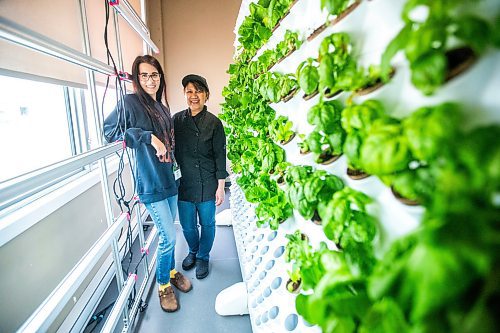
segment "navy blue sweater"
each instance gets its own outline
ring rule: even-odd
[[[137,95],[133,94],[129,94],[124,97],[123,102],[125,114],[120,116],[118,105],[104,121],[104,134],[107,141],[112,142],[119,140],[125,140],[127,147],[135,149],[136,155],[136,164],[135,168],[136,188],[138,196],[142,203],[150,203],[163,200],[169,197],[176,195],[178,190],[178,182],[176,182],[173,173],[173,167],[172,163],[160,162],[156,155],[156,151],[151,144],[151,135],[153,132],[153,124],[147,112],[141,104]],[[154,102],[156,108],[163,108],[169,116],[168,109],[159,102]]]

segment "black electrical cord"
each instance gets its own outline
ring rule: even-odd
[[[125,269],[122,262],[122,269],[125,276],[129,275],[130,269],[133,259],[131,218],[133,210],[138,201],[134,199],[136,188],[135,176],[132,164],[132,158],[124,143],[123,149],[116,153],[119,159],[117,174],[116,178],[113,183],[113,194],[122,214],[127,213],[128,219],[125,246],[125,254],[129,254],[128,267]],[[117,103],[117,121],[113,133],[118,132],[123,139],[127,126],[124,101],[125,91],[124,82],[122,81],[114,59],[110,50],[108,40],[108,29],[110,14],[110,7],[107,0],[104,0],[105,14],[104,42],[106,49],[107,61],[108,65],[112,65],[115,73],[115,85],[117,89],[115,90]],[[130,174],[132,178],[133,186],[132,194],[127,198],[126,187],[122,177],[126,166],[125,160],[129,161]],[[98,326],[99,322],[103,320],[107,310],[112,304],[91,318],[87,326],[95,322],[97,322],[91,332]],[[102,112],[104,109],[104,103],[110,83],[110,77],[108,76],[103,96],[101,107]],[[134,284],[133,292],[129,297],[129,302],[128,307],[130,308],[135,300],[136,296],[136,288]],[[140,299],[139,308],[141,312],[147,307],[147,303]],[[137,269],[139,264],[143,259],[146,253],[143,253],[139,262],[134,269],[134,273],[137,274]],[[118,240],[122,238],[123,231],[122,227]]]
[[[96,323],[95,324],[92,329],[88,332],[86,333],[92,333],[103,319],[104,319],[106,313],[115,303],[114,301],[97,313],[93,315],[87,324],[86,329],[91,325],[94,323]]]

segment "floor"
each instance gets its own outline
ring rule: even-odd
[[[166,333],[223,333],[228,332],[248,333],[252,332],[249,316],[221,316],[216,313],[214,307],[216,298],[219,292],[235,283],[242,281],[241,271],[237,254],[233,231],[231,226],[217,226],[214,246],[211,252],[210,273],[204,280],[195,279],[195,269],[185,272],[181,269],[181,263],[188,251],[178,220],[176,224],[177,234],[176,255],[177,268],[193,282],[193,290],[186,294],[176,292],[181,306],[180,310],[174,313],[164,313],[160,307],[157,291],[158,287],[156,283],[152,283],[149,291],[141,297],[147,304],[146,310],[139,313],[133,332],[142,333],[153,333],[157,332]],[[99,332],[113,303],[117,296],[116,282],[113,280],[98,308],[97,314],[107,307],[104,317],[98,322],[90,323],[84,333]],[[217,208],[217,213],[229,208],[229,190],[226,190],[225,202]],[[115,331],[120,333],[123,326],[120,322]],[[134,256],[132,266],[133,268],[139,256]],[[141,269],[139,271],[139,282],[142,281]],[[126,258],[123,263],[126,268],[128,264]],[[137,251],[135,243],[133,252]]]
[[[214,308],[216,296],[219,292],[237,282],[242,281],[240,268],[235,246],[232,227],[221,226],[217,227],[215,243],[211,253],[210,270],[209,276],[202,280],[196,280],[194,269],[187,272],[181,270],[181,261],[187,253],[187,245],[184,240],[179,225],[176,252],[176,260],[180,269],[193,283],[193,290],[186,294],[177,293],[181,308],[176,313],[166,313],[160,308],[156,283],[151,289],[146,301],[148,305],[147,310],[140,314],[135,332],[196,333],[215,333],[236,332],[241,333],[252,332],[250,321],[248,315],[240,316],[220,316],[216,313]]]

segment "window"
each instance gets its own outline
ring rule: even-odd
[[[66,104],[65,91],[63,86],[4,76],[0,76],[0,90],[3,96],[0,100],[0,155],[5,163],[0,163],[0,182],[37,169],[67,158],[71,157],[74,150],[70,137],[68,108]]]
[[[116,94],[116,90],[112,88],[108,87],[107,92],[105,87],[96,84],[96,91],[98,106],[98,108],[103,110],[104,118],[113,110],[116,105],[117,101]],[[96,133],[95,119],[94,114],[91,110],[92,110],[92,102],[90,94],[90,91],[86,90],[85,93],[85,101],[86,105],[88,122],[89,126],[89,138],[88,142],[91,150],[99,147],[98,141],[97,137],[104,135],[101,133]],[[103,97],[105,102],[103,104]],[[106,95],[104,96],[106,90]]]

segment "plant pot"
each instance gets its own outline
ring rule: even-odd
[[[289,14],[292,7],[296,4],[298,0],[294,0],[296,1],[293,1],[293,3],[291,3],[288,9],[281,19],[278,22],[276,26],[273,30],[274,33],[274,31]]]
[[[273,28],[271,31],[273,33],[278,29],[281,23],[281,18]]]
[[[296,50],[296,49],[295,45],[292,49],[287,52],[287,54],[286,54],[281,58],[277,61],[275,65],[280,63],[289,56]]]
[[[292,141],[295,137],[296,135],[295,131],[290,137],[288,140],[284,141],[280,141],[281,146],[282,145],[285,145]]]
[[[312,98],[318,94],[319,92],[319,91],[317,88],[313,93],[306,95],[308,94],[304,94],[303,97],[304,100],[308,100]]]
[[[453,49],[446,51],[445,55],[447,59],[448,66],[445,78],[445,82],[447,82],[459,75],[465,71],[469,68],[477,61],[478,57],[472,48],[466,46]]]
[[[317,210],[315,210],[315,211],[312,218],[311,219],[312,222],[317,225],[322,225],[322,220]]]
[[[307,41],[310,42],[320,34],[327,28],[332,25],[334,25],[338,23],[351,13],[352,11],[358,7],[361,2],[362,1],[356,1],[352,4],[341,13],[339,14],[333,19],[323,24],[317,28],[307,37]]]
[[[341,21],[351,13],[360,5],[361,1],[356,1],[349,6],[342,12],[335,17],[335,18],[331,20],[329,24],[332,25],[334,25],[340,22]]]
[[[299,151],[300,155],[306,155],[310,153],[310,151],[303,151],[302,148],[299,148]]]
[[[373,92],[382,87],[387,83],[382,82],[382,78],[380,78],[373,83],[369,85],[359,89],[355,91],[355,95],[360,96],[366,95]],[[389,78],[392,79],[395,74],[395,70],[393,67],[389,75]]]
[[[342,91],[343,90],[339,90],[341,89],[331,92],[332,91],[328,88],[326,88],[324,92],[324,97],[328,99],[335,97],[341,93]]]
[[[300,278],[297,282],[295,282],[290,279],[288,279],[286,283],[286,289],[291,293],[295,294],[299,294],[301,289],[301,282]]]
[[[293,89],[285,96],[280,100],[284,102],[285,103],[289,101],[289,100],[293,98],[293,96],[297,93],[298,89],[299,88],[294,88],[296,89]]]
[[[351,179],[356,180],[360,180],[368,177],[371,176],[370,174],[366,173],[362,170],[356,169],[352,169],[348,167],[347,170],[347,174]]]
[[[340,158],[341,154],[335,155],[328,154],[324,153],[321,153],[318,158],[320,164],[324,165],[328,165]]]
[[[417,206],[421,204],[418,201],[410,199],[404,197],[391,186],[391,190],[395,198],[402,203],[409,206]]]
[[[329,22],[326,22],[317,28],[307,37],[307,41],[310,42],[314,39],[320,34],[329,26]]]

